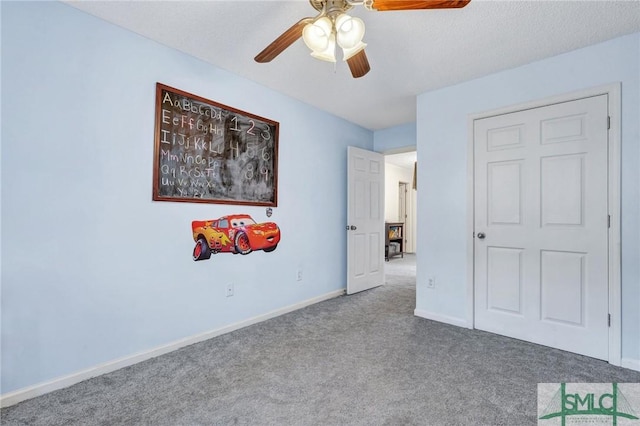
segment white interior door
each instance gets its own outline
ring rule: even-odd
[[[381,154],[354,147],[348,147],[348,181],[347,244],[348,266],[347,293],[351,294],[372,288],[383,284],[384,276],[384,158]]]
[[[474,232],[474,322],[476,328],[606,360],[608,356],[608,105],[607,95],[602,95],[474,121]]]

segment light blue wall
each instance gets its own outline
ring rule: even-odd
[[[417,309],[459,320],[466,320],[467,296],[467,244],[470,240],[467,234],[467,167],[468,115],[615,82],[622,82],[622,282],[623,358],[640,361],[640,126],[640,34],[634,34],[454,86],[420,95],[417,102],[417,128],[420,193],[418,239],[421,249],[418,254]],[[434,290],[425,288],[427,276],[436,276],[439,284]]]
[[[416,123],[409,123],[380,130],[374,132],[374,150],[383,153],[393,153],[403,151],[403,148],[412,147],[415,149],[416,145]]]
[[[2,381],[2,394],[249,318],[346,287],[346,146],[373,149],[372,132],[95,18],[58,2],[2,2]],[[256,252],[246,256],[219,253],[207,261],[192,262],[191,221],[246,211],[259,221],[267,220],[264,208],[151,201],[155,94],[156,81],[280,122],[279,177],[279,204],[271,218],[282,228],[282,242],[274,253]],[[233,281],[236,296],[225,298],[225,285]],[[303,282],[296,282],[296,269],[303,268]]]

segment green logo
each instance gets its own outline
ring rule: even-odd
[[[603,392],[582,392],[568,393],[566,389],[566,383],[561,383],[560,387],[550,400],[539,418],[541,420],[546,420],[554,418],[560,418],[562,426],[566,425],[567,417],[574,416],[582,416],[586,423],[585,416],[609,416],[613,426],[617,426],[619,418],[623,418],[633,420],[639,419],[625,396],[620,390],[617,383],[611,383],[611,393],[607,391]]]

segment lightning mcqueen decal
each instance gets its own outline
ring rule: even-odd
[[[268,252],[275,250],[280,240],[280,230],[274,222],[256,223],[248,214],[228,215],[215,220],[192,221],[193,238],[196,244],[193,251],[193,259],[197,261],[211,258],[211,254],[222,252],[239,253],[245,255],[257,250]]]

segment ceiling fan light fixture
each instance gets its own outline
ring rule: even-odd
[[[315,52],[321,52],[327,49],[330,43],[330,40],[333,33],[333,25],[331,21],[328,17],[324,16],[311,23],[308,24],[304,27],[302,35],[304,41],[308,48]]]
[[[367,9],[380,11],[403,10],[449,9],[465,7],[471,0],[309,0],[310,4],[319,14],[315,17],[305,17],[286,30],[254,58],[256,62],[261,63],[269,62],[298,40],[302,38],[311,51],[311,56],[324,61],[336,62],[336,43],[342,48],[344,57],[354,78],[361,78],[371,70],[365,50],[366,44],[362,42],[365,31],[365,24],[360,18],[349,16],[345,12],[349,11],[355,6],[363,6]]]
[[[330,62],[336,62],[335,50],[336,46],[335,36],[333,33],[329,35],[327,46],[324,50],[312,50],[311,56],[317,59]]]
[[[337,16],[335,23],[338,45],[344,49],[351,49],[360,45],[364,36],[365,30],[364,22],[359,18],[350,16],[344,13]]]

